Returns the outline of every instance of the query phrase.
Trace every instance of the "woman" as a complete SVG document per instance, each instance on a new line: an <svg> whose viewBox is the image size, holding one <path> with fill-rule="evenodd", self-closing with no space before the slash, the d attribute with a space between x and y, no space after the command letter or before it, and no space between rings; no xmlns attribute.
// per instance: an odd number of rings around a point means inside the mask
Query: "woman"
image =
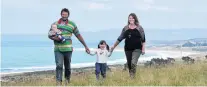
<svg viewBox="0 0 207 87"><path fill-rule="evenodd" d="M135 78L136 70L137 63L140 56L140 55L145 53L145 34L143 29L141 25L140 25L137 17L136 14L132 13L128 16L128 23L123 29L121 34L118 38L114 45L110 48L113 50L124 38L125 40L125 48L124 46L125 53L127 60L128 67L130 76L131 78Z"/></svg>

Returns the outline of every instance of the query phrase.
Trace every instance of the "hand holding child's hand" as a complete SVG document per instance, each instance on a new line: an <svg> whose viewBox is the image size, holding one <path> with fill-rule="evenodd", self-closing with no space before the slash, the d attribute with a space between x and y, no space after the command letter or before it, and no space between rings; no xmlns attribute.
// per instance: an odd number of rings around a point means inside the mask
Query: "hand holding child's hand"
<svg viewBox="0 0 207 87"><path fill-rule="evenodd" d="M113 45L111 48L111 51L112 53L115 47Z"/></svg>
<svg viewBox="0 0 207 87"><path fill-rule="evenodd" d="M88 54L90 54L90 51L88 47L85 48L85 49Z"/></svg>

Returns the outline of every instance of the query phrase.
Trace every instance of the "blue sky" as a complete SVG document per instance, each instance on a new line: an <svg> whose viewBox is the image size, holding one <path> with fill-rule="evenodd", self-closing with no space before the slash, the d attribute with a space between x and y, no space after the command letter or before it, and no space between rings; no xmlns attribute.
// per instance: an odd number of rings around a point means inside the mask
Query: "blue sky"
<svg viewBox="0 0 207 87"><path fill-rule="evenodd" d="M96 31L112 29L121 29L127 22L127 17L131 12L136 13L139 18L141 25L146 29L172 29L203 28L207 29L207 9L206 11L207 5L206 6L207 0L1 0L1 22L2 27L1 28L2 34L47 34L49 28L51 23L52 23L60 18L60 10L65 7L69 9L71 13L70 18L73 21L77 24L80 31Z"/></svg>

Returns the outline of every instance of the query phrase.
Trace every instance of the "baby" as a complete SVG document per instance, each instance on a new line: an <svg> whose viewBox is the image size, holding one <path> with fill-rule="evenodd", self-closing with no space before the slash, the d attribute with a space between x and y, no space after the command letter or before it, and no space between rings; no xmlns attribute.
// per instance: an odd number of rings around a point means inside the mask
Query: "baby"
<svg viewBox="0 0 207 87"><path fill-rule="evenodd" d="M51 31L49 32L49 36L57 36L61 41L62 42L66 41L65 40L65 38L60 34L62 33L58 28L57 30L57 25L55 24L54 23L51 27Z"/></svg>

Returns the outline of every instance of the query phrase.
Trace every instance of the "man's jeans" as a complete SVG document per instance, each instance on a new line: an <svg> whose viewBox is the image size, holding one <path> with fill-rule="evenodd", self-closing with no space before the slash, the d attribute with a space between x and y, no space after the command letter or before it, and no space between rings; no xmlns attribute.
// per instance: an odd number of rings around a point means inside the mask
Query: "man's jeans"
<svg viewBox="0 0 207 87"><path fill-rule="evenodd" d="M69 81L70 81L71 69L71 63L72 51L63 52L57 51L55 51L55 55L56 69L56 80L60 82L62 82L62 78L63 68L63 63L64 61L65 71L65 79Z"/></svg>

